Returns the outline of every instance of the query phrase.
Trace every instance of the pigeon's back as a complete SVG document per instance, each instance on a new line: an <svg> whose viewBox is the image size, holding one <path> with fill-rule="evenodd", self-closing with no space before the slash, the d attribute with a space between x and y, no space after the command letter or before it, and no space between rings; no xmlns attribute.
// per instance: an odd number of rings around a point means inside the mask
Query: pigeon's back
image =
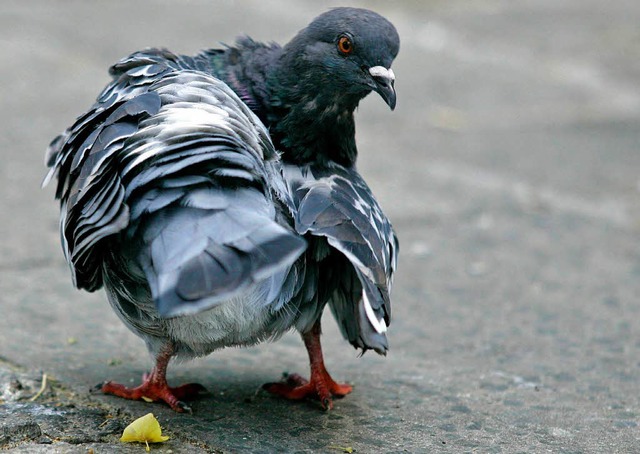
<svg viewBox="0 0 640 454"><path fill-rule="evenodd" d="M305 248L305 243L291 227L294 208L280 169L280 162L264 126L243 102L222 82L203 71L195 63L164 50L147 50L130 56L112 67L113 82L103 91L95 105L63 134L53 141L47 155L48 173L45 184L57 173L58 181L56 193L61 202L61 232L64 251L77 287L93 291L106 284L111 295L139 306L144 299L132 294L137 287L131 283L145 282L158 315L165 317L197 313L253 291L252 303L275 307L283 305L282 295L290 294L296 284L289 274L295 261ZM129 323L142 325L139 315L130 317ZM126 307L119 312L128 316Z"/></svg>

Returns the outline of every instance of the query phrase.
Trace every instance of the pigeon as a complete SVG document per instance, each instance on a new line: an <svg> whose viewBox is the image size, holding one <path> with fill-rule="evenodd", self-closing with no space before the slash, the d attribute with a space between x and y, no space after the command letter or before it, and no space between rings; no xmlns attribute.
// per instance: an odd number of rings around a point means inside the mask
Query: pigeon
<svg viewBox="0 0 640 454"><path fill-rule="evenodd" d="M370 10L342 7L323 12L284 46L259 43L243 35L234 45L205 50L193 56L179 55L166 49L150 48L132 54L109 68L112 79L86 114L51 142L44 159L49 169L42 186L57 178L55 197L59 199L61 244L75 287L91 292L104 288L110 305L124 324L144 341L156 363L137 388L107 381L99 386L102 392L130 399L164 402L178 412L191 411L187 403L206 390L197 382L170 388L165 376L170 360L198 358L228 346L248 346L275 339L293 329L300 333L310 358L310 379L291 373L281 381L263 385L268 392L293 400L316 398L324 409L332 409L334 399L352 392L351 385L335 382L325 367L320 340L322 313L328 304L344 338L363 353L369 350L385 355L388 349L386 333L391 318L390 293L397 262L399 244L391 224L357 169L354 112L360 101L374 90L393 110L396 104L395 77L391 65L399 50L399 35L390 21Z"/></svg>

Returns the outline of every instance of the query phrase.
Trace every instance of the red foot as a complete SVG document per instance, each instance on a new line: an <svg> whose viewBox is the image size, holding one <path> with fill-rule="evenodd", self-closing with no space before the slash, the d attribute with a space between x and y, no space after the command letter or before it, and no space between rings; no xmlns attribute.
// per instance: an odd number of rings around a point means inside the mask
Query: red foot
<svg viewBox="0 0 640 454"><path fill-rule="evenodd" d="M325 369L318 374L312 374L311 381L309 381L297 374L285 375L284 380L279 383L268 383L262 386L268 392L293 400L301 400L307 398L319 399L324 409L330 411L333 407L333 401L332 397L343 397L352 391L352 385L336 383L331 377Z"/></svg>
<svg viewBox="0 0 640 454"><path fill-rule="evenodd" d="M178 387L169 387L166 380L166 370L170 359L174 352L172 344L167 344L158 354L155 367L150 374L144 374L143 379L143 383L139 386L132 389L120 384L109 382L104 383L100 387L102 392L133 400L140 400L163 401L169 405L172 409L178 412L191 412L191 408L184 403L185 400L192 400L207 390L203 386L197 383L186 384Z"/></svg>
<svg viewBox="0 0 640 454"><path fill-rule="evenodd" d="M146 378L140 386L133 388L129 388L123 385L117 383L109 382L104 383L101 388L102 392L131 400L140 400L163 401L169 405L172 409L178 412L191 412L191 408L183 401L193 400L207 390L205 387L197 383L186 384L178 387L169 387L165 381L163 384L149 378ZM148 377L151 376L144 374Z"/></svg>
<svg viewBox="0 0 640 454"><path fill-rule="evenodd" d="M319 399L324 409L329 410L333 408L333 402L332 397L342 397L352 391L352 385L336 383L329 374L324 365L322 351L320 341L320 322L318 321L309 332L302 335L306 347L309 355L311 370L311 376L309 382L298 374L286 375L281 383L268 383L263 385L263 389L274 394L279 395L292 400L300 400L306 398L314 398Z"/></svg>

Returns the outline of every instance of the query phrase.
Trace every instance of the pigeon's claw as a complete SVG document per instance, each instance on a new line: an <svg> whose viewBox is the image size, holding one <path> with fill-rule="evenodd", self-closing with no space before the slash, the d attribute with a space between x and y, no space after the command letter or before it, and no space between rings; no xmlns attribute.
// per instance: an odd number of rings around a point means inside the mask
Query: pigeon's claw
<svg viewBox="0 0 640 454"><path fill-rule="evenodd" d="M166 403L174 410L178 412L186 412L191 413L191 409L184 401L192 400L207 392L206 388L200 384L196 383L185 384L177 387L169 387L166 378L166 369L170 359L173 355L174 351L172 345L169 344L161 350L156 359L156 364L151 373L144 374L142 384L134 388L130 388L120 384L111 382L104 383L100 388L103 393L113 395L132 400L141 400L157 402L161 401Z"/></svg>
<svg viewBox="0 0 640 454"><path fill-rule="evenodd" d="M325 369L314 374L313 371L310 382L297 374L292 374L285 377L282 382L276 383L266 383L262 388L271 393L293 400L300 400L308 398L316 399L320 401L322 406L325 410L331 410L333 407L333 397L342 397L352 391L352 386L335 382Z"/></svg>
<svg viewBox="0 0 640 454"><path fill-rule="evenodd" d="M191 409L184 401L193 400L207 390L201 385L197 383L191 383L175 387L169 387L165 380L164 384L160 383L151 379L147 379L139 386L134 388L130 388L120 384L111 382L107 382L103 384L101 389L103 393L118 396L126 399L152 401L156 402L161 401L166 403L174 410L178 412L187 412L191 413Z"/></svg>
<svg viewBox="0 0 640 454"><path fill-rule="evenodd" d="M331 410L333 407L333 397L342 397L349 393L353 390L352 385L336 383L325 368L320 342L320 322L318 321L309 332L303 334L302 336L309 355L311 370L310 380L307 380L297 374L285 374L283 380L278 383L266 383L262 388L271 393L293 400L301 400L307 398L311 398L318 399L325 410Z"/></svg>

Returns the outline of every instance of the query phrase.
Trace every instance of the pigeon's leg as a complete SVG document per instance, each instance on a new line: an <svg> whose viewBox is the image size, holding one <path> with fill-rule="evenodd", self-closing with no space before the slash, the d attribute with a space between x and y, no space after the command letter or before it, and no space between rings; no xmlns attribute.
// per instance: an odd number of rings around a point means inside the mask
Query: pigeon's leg
<svg viewBox="0 0 640 454"><path fill-rule="evenodd" d="M151 373L143 375L143 383L137 387L133 388L129 388L123 385L111 382L107 382L101 385L102 392L133 400L140 400L163 401L169 405L173 410L180 412L191 412L191 408L184 403L185 400L191 400L207 390L203 386L197 383L186 384L178 387L169 387L166 378L167 365L174 354L174 348L172 344L168 342L160 351L157 357L155 366Z"/></svg>
<svg viewBox="0 0 640 454"><path fill-rule="evenodd" d="M286 376L283 382L277 383L267 383L262 387L267 391L284 397L289 399L298 400L310 397L319 399L324 409L329 410L333 407L333 397L342 397L352 391L352 385L336 383L325 368L320 340L321 329L319 319L308 333L301 334L308 352L310 363L311 375L308 381L297 374L293 374Z"/></svg>

